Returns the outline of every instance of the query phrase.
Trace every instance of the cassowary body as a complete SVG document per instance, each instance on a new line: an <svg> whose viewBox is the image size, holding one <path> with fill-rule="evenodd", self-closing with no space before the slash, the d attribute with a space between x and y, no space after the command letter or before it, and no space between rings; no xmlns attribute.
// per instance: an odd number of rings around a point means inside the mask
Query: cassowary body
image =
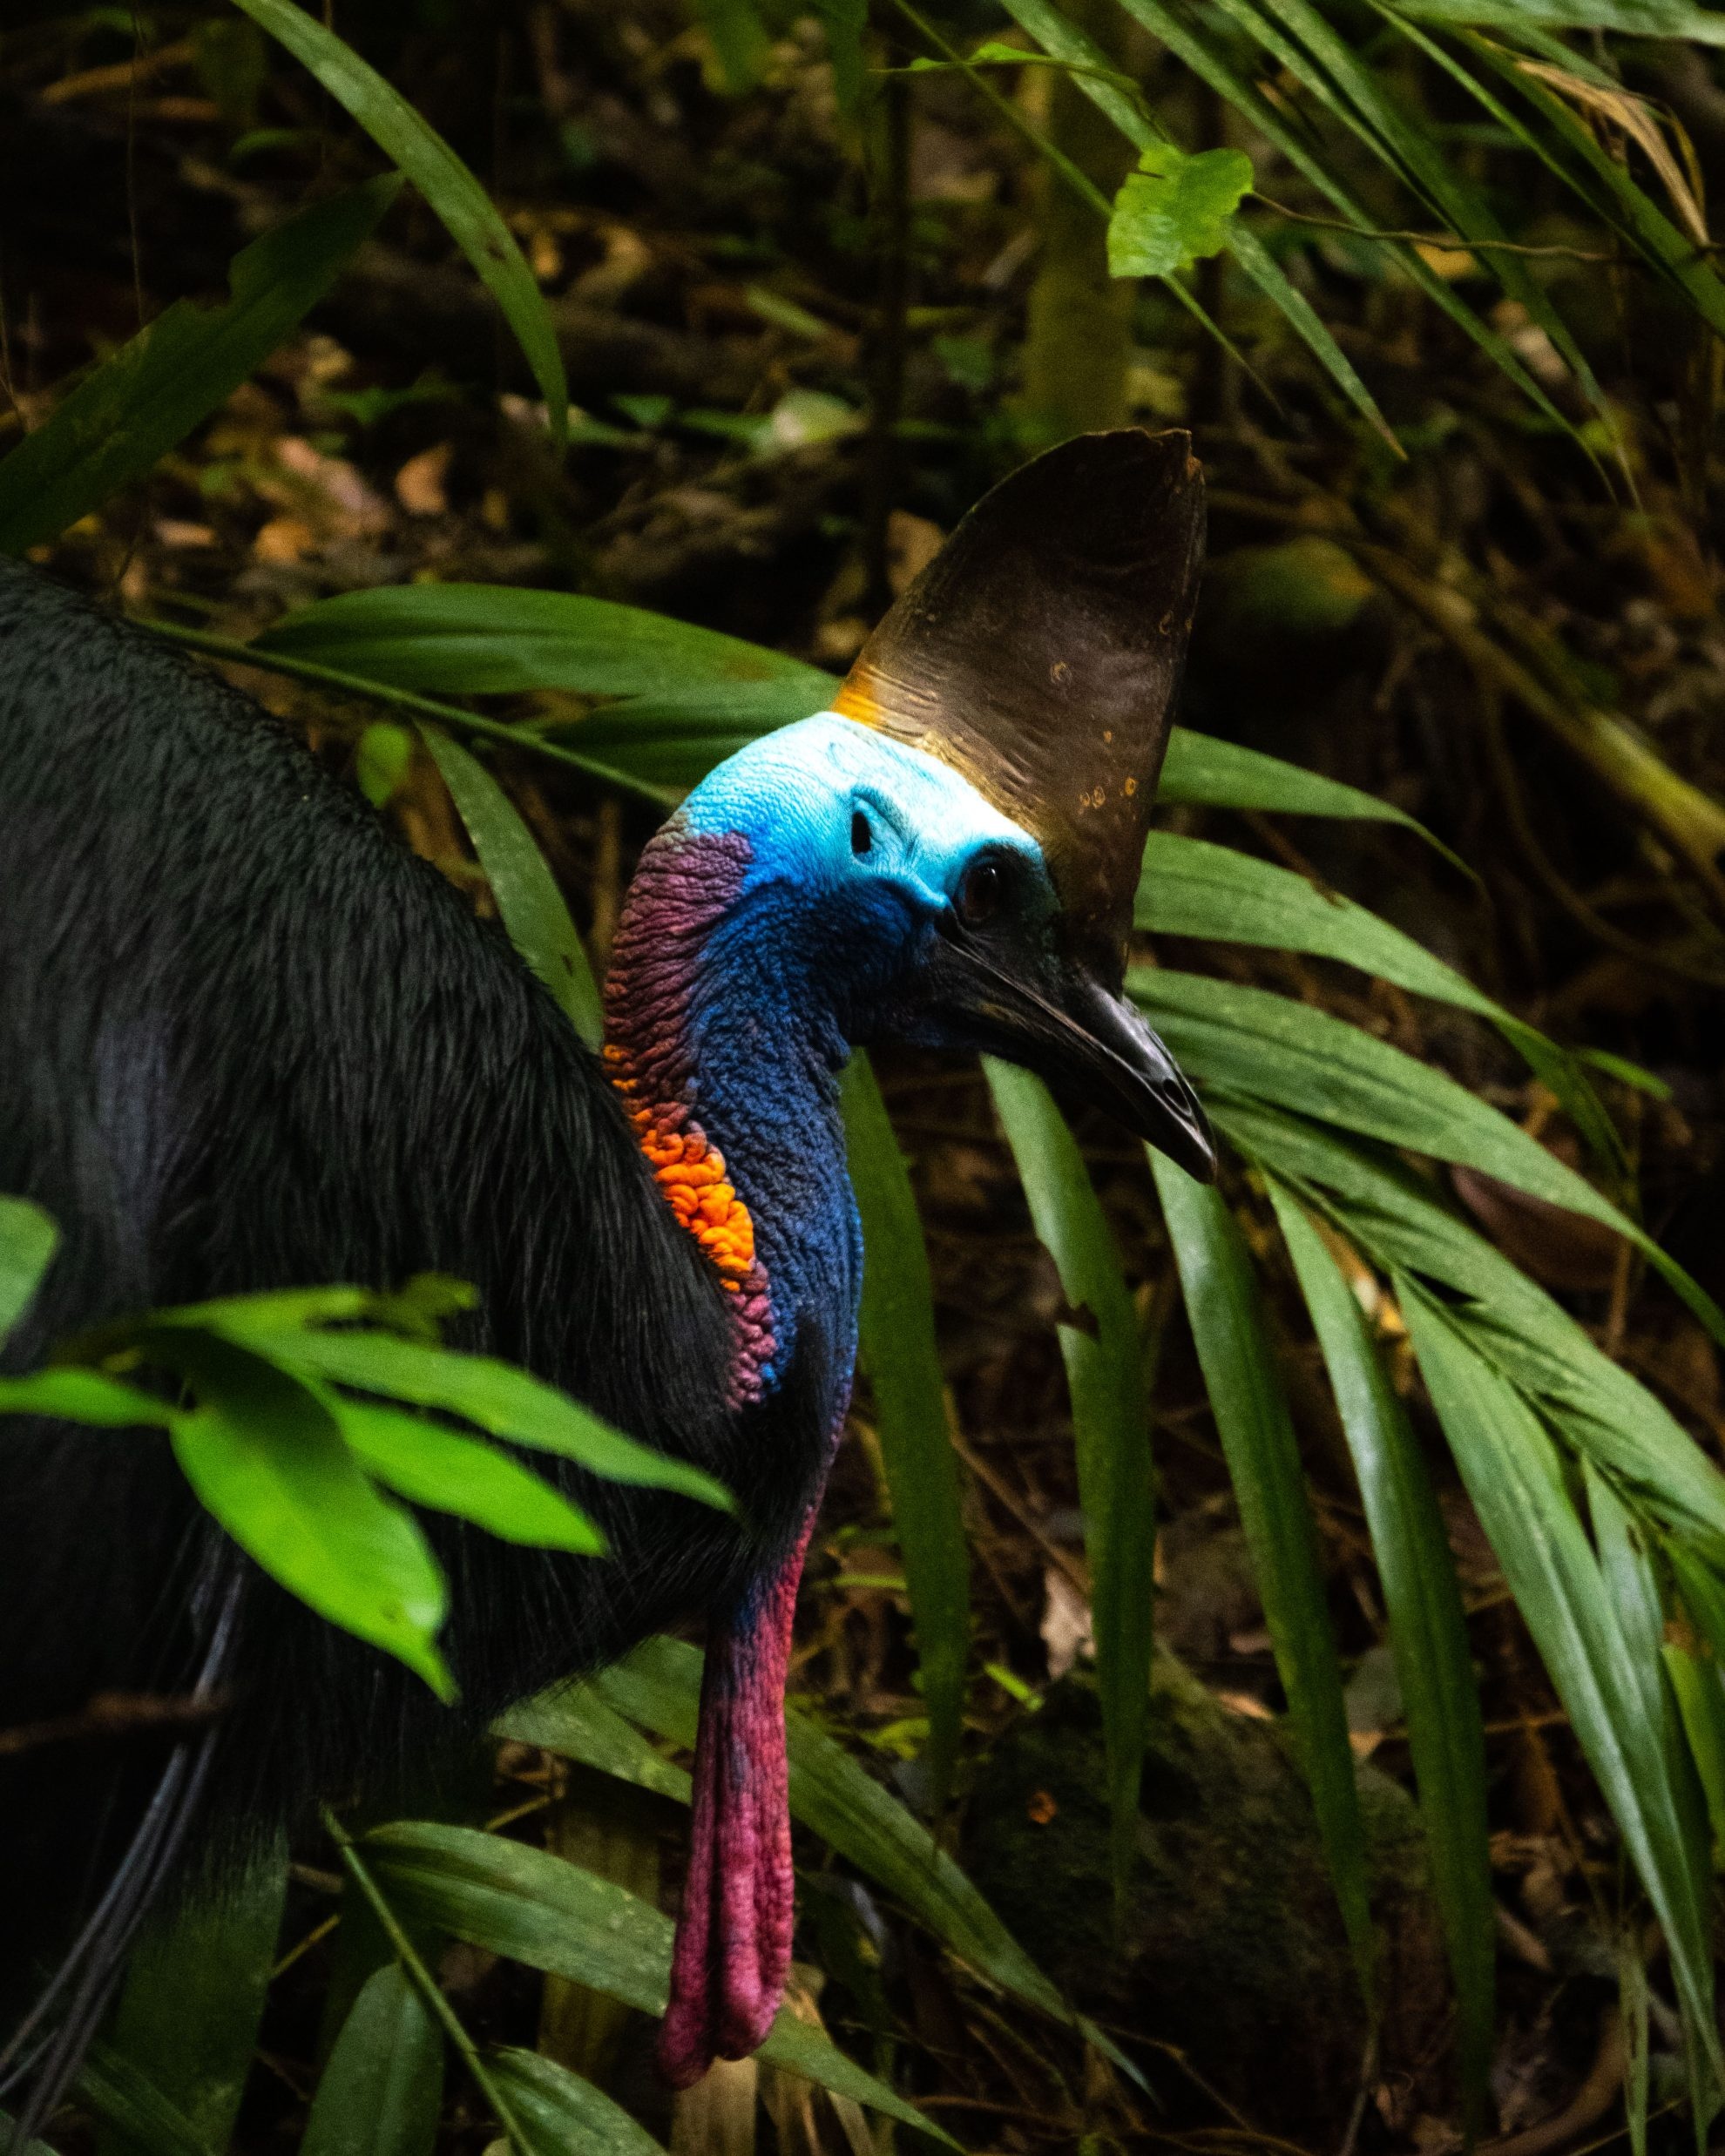
<svg viewBox="0 0 1725 2156"><path fill-rule="evenodd" d="M837 1074L851 1044L883 1031L993 1048L1052 1068L1072 1061L1133 1121L1202 1166L1201 1120L1158 1046L1062 947L1060 897L1034 838L945 763L854 719L824 715L755 745L700 787L643 856L616 943L603 1059L590 1055L497 931L248 700L24 568L0 561L0 1187L45 1206L65 1240L6 1362L24 1369L67 1332L151 1307L328 1280L386 1287L430 1269L472 1281L480 1301L459 1342L526 1365L644 1442L705 1467L736 1494L737 1516L558 1470L611 1543L603 1560L521 1550L450 1521L427 1523L450 1577L453 1712L390 1659L321 1621L236 1554L196 1504L160 1437L0 1417L0 1731L75 1714L96 1694L184 1692L219 1652L223 1713L203 1741L148 1734L0 1754L0 1907L7 1911L6 1981L38 1974L100 1896L177 1760L174 1802L197 1842L301 1819L318 1795L408 1791L506 1703L672 1624L704 1618L710 1639L692 1848L662 2059L678 2081L760 2042L777 2004L789 1950L792 1900L781 1694L802 1551L850 1389L862 1255L836 1105Z"/></svg>

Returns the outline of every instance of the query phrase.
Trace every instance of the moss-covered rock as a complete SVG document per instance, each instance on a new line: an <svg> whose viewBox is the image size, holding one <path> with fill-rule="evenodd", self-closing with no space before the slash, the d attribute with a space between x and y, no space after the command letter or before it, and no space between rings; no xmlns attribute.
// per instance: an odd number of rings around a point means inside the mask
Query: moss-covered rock
<svg viewBox="0 0 1725 2156"><path fill-rule="evenodd" d="M1261 2126L1292 2134L1331 2133L1345 2121L1359 2092L1367 2020L1304 1785L1275 1727L1229 1712L1175 1661L1158 1657L1149 1750L1142 1779L1138 1866L1119 1936L1113 1922L1103 1739L1095 1689L1082 1675L1066 1678L998 1746L979 1780L970 1808L966 1852L975 1878L1024 1944L1086 2011L1181 2051L1196 2073ZM1359 1775L1383 1948L1379 1977L1386 2011L1377 2077L1431 2085L1450 2005L1440 1940L1428 1896L1424 1846L1413 1804L1397 1782L1368 1767Z"/></svg>

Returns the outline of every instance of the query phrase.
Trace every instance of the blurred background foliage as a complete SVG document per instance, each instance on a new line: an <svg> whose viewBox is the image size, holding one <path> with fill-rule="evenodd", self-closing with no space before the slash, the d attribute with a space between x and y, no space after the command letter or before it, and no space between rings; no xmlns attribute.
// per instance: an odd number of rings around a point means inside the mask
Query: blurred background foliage
<svg viewBox="0 0 1725 2156"><path fill-rule="evenodd" d="M0 540L227 664L511 932L585 1031L634 852L677 794L750 733L821 706L874 618L994 476L1065 433L1130 422L1191 427L1211 488L1211 564L1142 893L1133 990L1204 1092L1229 1152L1208 1193L1017 1074L887 1054L853 1071L846 1105L869 1242L862 1381L800 1609L792 1734L802 1891L796 1986L767 2052L669 2103L648 2064L680 1861L697 1659L675 1641L514 1714L433 1819L380 1822L351 1806L141 1953L112 2025L49 2138L64 2150L724 2150L1288 2148L1702 2146L1719 2101L1716 1854L1725 1826L1725 1485L1720 1479L1725 821L1716 513L1724 294L1708 214L1725 159L1724 17L1683 0L434 0L94 8L14 0L0 36ZM10 1218L0 1320L22 1308L46 1228Z"/></svg>

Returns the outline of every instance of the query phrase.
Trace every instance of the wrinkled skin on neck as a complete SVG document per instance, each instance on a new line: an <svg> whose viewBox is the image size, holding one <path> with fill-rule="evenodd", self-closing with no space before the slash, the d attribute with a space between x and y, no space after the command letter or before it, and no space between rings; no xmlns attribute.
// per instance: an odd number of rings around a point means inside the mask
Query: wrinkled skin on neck
<svg viewBox="0 0 1725 2156"><path fill-rule="evenodd" d="M788 1967L795 1910L782 1700L798 1583L816 1507L849 1399L862 1252L838 1116L836 1083L862 991L870 999L881 984L856 977L855 923L842 923L805 892L769 879L744 892L754 857L746 838L694 831L673 819L644 855L619 932L607 991L606 1063L668 1204L712 1260L734 1307L731 1399L744 1419L792 1390L802 1443L785 1471L800 1484L787 1512L792 1532L764 1535L758 1570L734 1606L711 1614L696 1754L690 1855L659 2057L673 2085L688 2085L717 2058L743 2058L763 2041L779 2006Z"/></svg>

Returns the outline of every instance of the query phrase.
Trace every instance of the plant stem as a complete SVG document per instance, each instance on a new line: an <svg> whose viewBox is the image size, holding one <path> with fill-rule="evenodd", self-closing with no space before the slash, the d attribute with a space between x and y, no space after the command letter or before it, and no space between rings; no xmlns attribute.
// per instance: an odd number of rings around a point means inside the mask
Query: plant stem
<svg viewBox="0 0 1725 2156"><path fill-rule="evenodd" d="M321 1822L338 1849L342 1864L369 1905L409 1979L458 2053L508 2138L523 2156L534 2156L529 2141L490 2075L472 2039L430 1972L361 1856L352 1839L328 1806L320 1807Z"/></svg>

